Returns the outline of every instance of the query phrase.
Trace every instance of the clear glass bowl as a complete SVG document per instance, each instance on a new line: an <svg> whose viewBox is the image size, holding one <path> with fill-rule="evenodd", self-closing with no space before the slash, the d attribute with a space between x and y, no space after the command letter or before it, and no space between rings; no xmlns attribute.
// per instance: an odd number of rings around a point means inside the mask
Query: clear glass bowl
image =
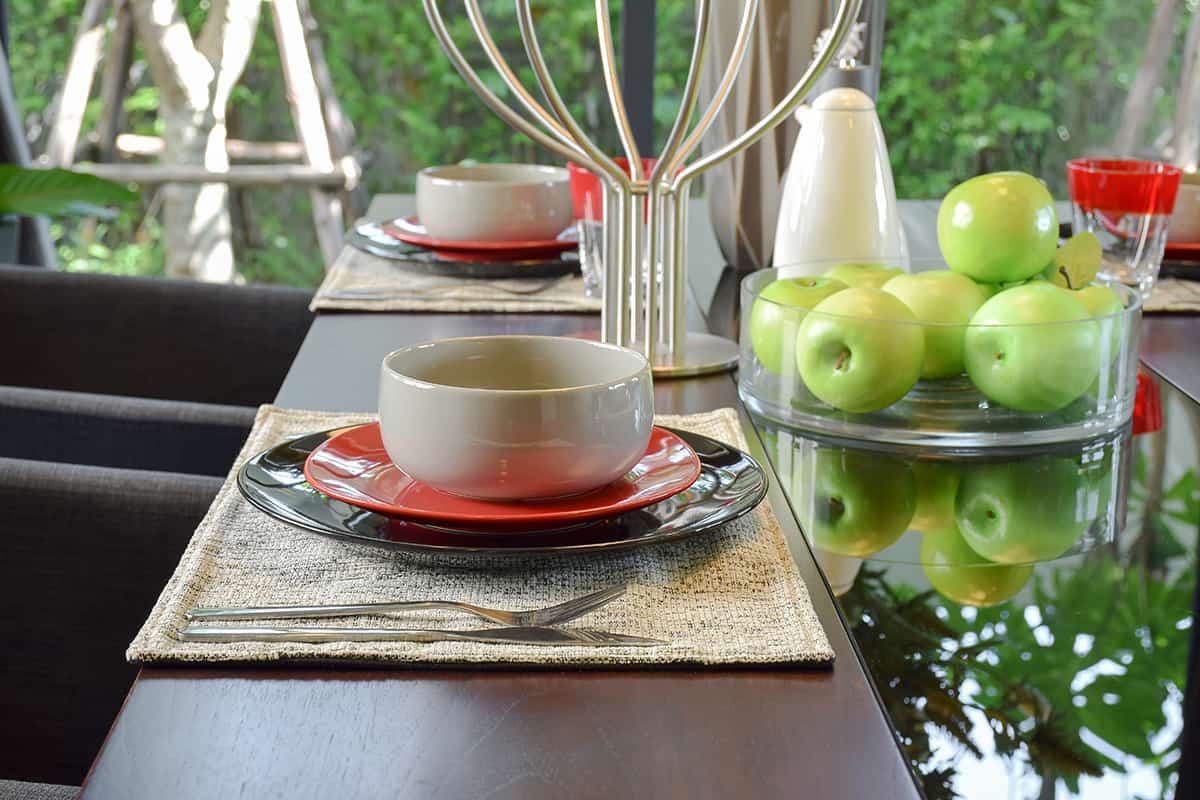
<svg viewBox="0 0 1200 800"><path fill-rule="evenodd" d="M776 422L835 437L940 447L1024 446L1080 440L1117 430L1131 419L1136 391L1141 298L1138 291L1114 284L1112 287L1124 309L1112 315L1066 322L980 326L865 319L852 315L835 315L783 304L759 296L763 289L780 278L820 274L825 264L790 266L754 272L742 280L739 393L750 410ZM940 380L911 380L911 343L954 340L962 333L965 351L975 353L976 374L985 375L979 355L994 348L996 358L1018 358L1017 368L978 387L966 371ZM830 336L858 337L848 351L877 357L883 363L866 372L865 388L842 396L842 409L820 398L830 399L829 380L812 367L814 346L829 347ZM902 395L884 407L846 410L869 395ZM824 386L808 386L797 362L797 350L808 347L809 376ZM759 325L757 348L750 331L756 303L773 325ZM946 268L940 261L913 261L912 272ZM816 330L825 334L822 345L814 345Z"/></svg>

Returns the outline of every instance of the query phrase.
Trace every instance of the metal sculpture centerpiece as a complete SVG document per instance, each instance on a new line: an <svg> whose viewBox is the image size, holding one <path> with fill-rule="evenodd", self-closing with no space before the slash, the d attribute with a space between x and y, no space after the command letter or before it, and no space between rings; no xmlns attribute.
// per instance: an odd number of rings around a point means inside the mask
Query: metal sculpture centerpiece
<svg viewBox="0 0 1200 800"><path fill-rule="evenodd" d="M697 0L694 42L679 113L648 174L634 139L619 84L608 0L594 0L599 50L607 96L622 147L630 167L628 174L594 143L570 112L547 66L534 24L530 0L515 0L516 15L526 53L548 109L524 87L495 43L477 0L462 0L471 25L492 66L532 121L500 99L483 81L450 36L437 0L422 0L432 28L455 68L489 109L540 146L599 175L603 189L604 272L601 340L639 350L649 359L657 376L695 375L732 369L738 361L737 343L721 337L687 331L687 219L690 185L698 175L745 150L787 118L801 103L838 50L857 17L862 0L841 0L827 38L817 46L815 57L796 84L767 115L722 146L687 163L723 107L733 87L758 20L759 0L745 0L732 50L710 102L692 123L698 99L700 76L707 56L712 0Z"/></svg>

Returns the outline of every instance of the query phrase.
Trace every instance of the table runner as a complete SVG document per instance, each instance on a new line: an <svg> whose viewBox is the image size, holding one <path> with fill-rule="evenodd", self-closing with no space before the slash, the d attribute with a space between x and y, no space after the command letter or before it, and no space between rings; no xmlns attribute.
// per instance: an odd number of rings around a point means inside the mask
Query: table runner
<svg viewBox="0 0 1200 800"><path fill-rule="evenodd" d="M1200 282L1173 278L1162 278L1156 284L1150 295L1146 300L1143 307L1145 313L1171 312L1176 313L1200 313Z"/></svg>
<svg viewBox="0 0 1200 800"><path fill-rule="evenodd" d="M582 277L570 276L535 294L525 295L513 294L497 287L520 289L542 285L553 279L542 278L490 279L458 279L448 276L425 274L404 269L398 262L367 253L349 245L343 248L310 303L310 310L465 312L600 312L601 300L584 295ZM354 298L336 297L340 293L359 290L393 295L411 293L415 296L387 296L375 298Z"/></svg>
<svg viewBox="0 0 1200 800"><path fill-rule="evenodd" d="M368 415L302 411L263 406L242 453L126 656L134 662L331 662L372 666L496 665L617 667L627 665L831 664L834 655L768 502L724 528L691 539L623 552L552 556L507 554L485 559L394 553L296 530L259 512L240 496L233 479L244 460L290 436L369 421ZM629 584L625 596L570 624L668 640L668 645L652 648L549 647L450 643L361 642L316 644L179 642L173 634L185 624L184 612L192 607L365 602L410 599L451 599L510 609L541 607L620 582ZM454 612L430 610L399 616L268 623L476 629L481 622ZM746 447L736 412L724 409L699 415L660 417L657 422L710 436L740 448Z"/></svg>

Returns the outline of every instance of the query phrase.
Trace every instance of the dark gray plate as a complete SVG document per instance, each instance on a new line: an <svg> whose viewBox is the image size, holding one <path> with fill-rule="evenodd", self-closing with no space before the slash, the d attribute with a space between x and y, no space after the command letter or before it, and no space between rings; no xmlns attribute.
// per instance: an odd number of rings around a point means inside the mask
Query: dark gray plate
<svg viewBox="0 0 1200 800"><path fill-rule="evenodd" d="M384 232L378 224L364 222L357 225L348 232L346 242L365 252L393 261L398 268L418 273L461 278L493 279L504 278L546 278L580 272L578 253L574 249L540 258L476 261L454 260L430 250L403 243Z"/></svg>
<svg viewBox="0 0 1200 800"><path fill-rule="evenodd" d="M500 552L541 553L608 551L679 539L709 531L752 510L765 497L768 477L752 457L707 437L674 429L697 453L703 469L694 485L667 500L609 519L551 530L497 534L417 523L369 511L326 496L307 484L302 471L306 458L315 447L344 428L293 438L252 458L238 473L238 487L252 505L277 519L304 530L362 544L405 551L492 554Z"/></svg>

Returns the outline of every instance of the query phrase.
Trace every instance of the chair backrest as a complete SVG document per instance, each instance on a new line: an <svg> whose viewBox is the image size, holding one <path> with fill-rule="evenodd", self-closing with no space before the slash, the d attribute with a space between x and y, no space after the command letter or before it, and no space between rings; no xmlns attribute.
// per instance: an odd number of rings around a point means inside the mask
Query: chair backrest
<svg viewBox="0 0 1200 800"><path fill-rule="evenodd" d="M176 400L253 406L272 401L314 317L307 307L312 293L301 289L267 286L228 286L158 278L136 278L59 272L15 267L0 267L0 342L0 384Z"/></svg>
<svg viewBox="0 0 1200 800"><path fill-rule="evenodd" d="M131 470L119 470L0 458L0 611L0 634L4 663L0 695L0 777L72 784L80 784L123 700L136 670L125 662L124 651L150 609L222 482L217 478Z"/></svg>
<svg viewBox="0 0 1200 800"><path fill-rule="evenodd" d="M256 413L252 407L151 399L0 385L0 457L27 459L120 468L225 476L249 433Z"/></svg>

